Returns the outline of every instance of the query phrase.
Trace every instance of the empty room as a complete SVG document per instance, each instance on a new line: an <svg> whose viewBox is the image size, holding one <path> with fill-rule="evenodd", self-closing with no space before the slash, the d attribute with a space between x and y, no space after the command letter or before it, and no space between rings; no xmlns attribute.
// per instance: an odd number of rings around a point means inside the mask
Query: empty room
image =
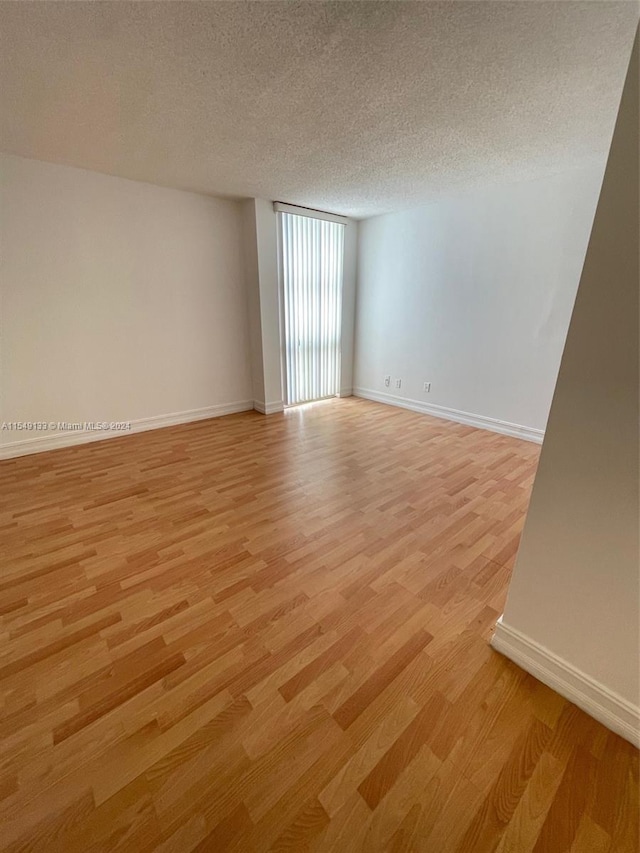
<svg viewBox="0 0 640 853"><path fill-rule="evenodd" d="M631 0L534 0L181 2L110 0L0 2L0 850L4 853L207 853L282 850L315 853L638 853L640 710L639 401L639 5Z"/></svg>

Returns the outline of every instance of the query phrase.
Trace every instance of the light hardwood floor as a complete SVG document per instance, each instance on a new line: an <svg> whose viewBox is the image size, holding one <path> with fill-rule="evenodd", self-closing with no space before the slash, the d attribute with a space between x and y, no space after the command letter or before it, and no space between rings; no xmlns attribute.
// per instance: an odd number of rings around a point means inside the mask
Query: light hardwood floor
<svg viewBox="0 0 640 853"><path fill-rule="evenodd" d="M501 612L537 462L536 445L372 403L348 398L265 417L252 412L0 463L2 779L0 783L0 848L7 851L253 851L257 850L601 853L638 852L638 765L636 750L493 651L487 641Z"/></svg>

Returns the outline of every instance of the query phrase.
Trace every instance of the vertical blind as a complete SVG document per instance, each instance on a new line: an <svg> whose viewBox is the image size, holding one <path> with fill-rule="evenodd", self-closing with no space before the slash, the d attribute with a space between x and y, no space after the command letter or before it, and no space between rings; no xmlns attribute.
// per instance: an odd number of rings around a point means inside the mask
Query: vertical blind
<svg viewBox="0 0 640 853"><path fill-rule="evenodd" d="M344 224L283 212L278 212L281 271L284 299L286 402L290 405L336 395L339 391L340 371L340 343L344 232Z"/></svg>

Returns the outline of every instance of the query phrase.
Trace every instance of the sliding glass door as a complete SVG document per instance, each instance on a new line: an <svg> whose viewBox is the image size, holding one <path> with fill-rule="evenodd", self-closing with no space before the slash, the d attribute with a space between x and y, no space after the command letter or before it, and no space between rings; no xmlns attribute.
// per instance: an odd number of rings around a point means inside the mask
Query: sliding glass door
<svg viewBox="0 0 640 853"><path fill-rule="evenodd" d="M286 405L292 405L337 395L340 387L340 339L343 269L344 225L337 222L284 212L278 212L280 270L283 289L285 346L284 361Z"/></svg>

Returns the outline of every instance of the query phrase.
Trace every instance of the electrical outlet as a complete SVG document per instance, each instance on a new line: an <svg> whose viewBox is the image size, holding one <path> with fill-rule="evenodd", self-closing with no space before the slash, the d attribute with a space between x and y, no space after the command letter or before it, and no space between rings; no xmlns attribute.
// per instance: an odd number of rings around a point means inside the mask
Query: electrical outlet
<svg viewBox="0 0 640 853"><path fill-rule="evenodd" d="M387 375L389 376L385 376L384 381L385 386L388 387L390 386L391 378L391 376Z"/></svg>
<svg viewBox="0 0 640 853"><path fill-rule="evenodd" d="M431 391L431 382L425 382L424 385L424 390L427 394L428 393Z"/></svg>
<svg viewBox="0 0 640 853"><path fill-rule="evenodd" d="M401 384L402 380L400 379L396 379L396 388L399 389L401 388Z"/></svg>

